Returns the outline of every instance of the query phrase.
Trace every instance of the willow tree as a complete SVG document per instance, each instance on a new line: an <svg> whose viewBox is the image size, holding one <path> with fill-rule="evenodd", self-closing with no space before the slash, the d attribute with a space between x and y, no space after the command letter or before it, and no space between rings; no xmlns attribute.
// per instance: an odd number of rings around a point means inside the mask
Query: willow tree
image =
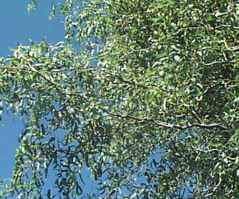
<svg viewBox="0 0 239 199"><path fill-rule="evenodd" d="M238 198L239 182L239 57L239 2L232 0L213 1L209 0L202 1L150 0L66 0L53 6L51 14L64 16L66 41L51 45L45 41L27 46L17 45L11 57L1 59L0 76L0 96L5 108L9 108L25 120L25 128L20 137L20 146L16 153L16 161L11 182L2 194L6 197L33 198L188 198ZM95 186L89 192L89 183ZM91 177L86 177L85 173L89 173Z"/></svg>

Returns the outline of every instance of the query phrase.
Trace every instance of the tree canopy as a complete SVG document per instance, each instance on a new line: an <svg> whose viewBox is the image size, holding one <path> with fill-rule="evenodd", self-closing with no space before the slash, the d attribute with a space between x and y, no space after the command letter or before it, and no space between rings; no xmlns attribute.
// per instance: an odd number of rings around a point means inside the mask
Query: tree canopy
<svg viewBox="0 0 239 199"><path fill-rule="evenodd" d="M1 58L0 69L0 97L3 104L2 109L9 108L25 120L26 126L20 137L20 146L16 153L16 161L11 182L2 193L2 197L37 198L160 198L164 199L177 198L239 198L239 42L239 3L234 0L224 0L216 1L180 0L65 0L52 6L51 15L63 15L65 20L65 41L53 45L45 41L28 45L17 45L11 57ZM85 169L89 172L96 187L93 192L86 193L85 188L90 179L84 177ZM38 3L33 1L30 8Z"/></svg>

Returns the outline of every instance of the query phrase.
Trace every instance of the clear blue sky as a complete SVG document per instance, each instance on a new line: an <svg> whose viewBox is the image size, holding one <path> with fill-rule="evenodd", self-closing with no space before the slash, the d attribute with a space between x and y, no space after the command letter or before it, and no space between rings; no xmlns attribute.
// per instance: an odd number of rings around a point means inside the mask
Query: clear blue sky
<svg viewBox="0 0 239 199"><path fill-rule="evenodd" d="M64 25L62 21L58 20L49 21L48 17L50 5L51 0L41 0L37 11L30 14L27 11L26 6L29 1L25 0L2 0L0 8L0 56L7 56L11 53L10 49L15 47L18 43L28 45L30 40L37 42L43 39L45 39L51 43L53 43L64 40ZM13 167L15 152L18 145L18 138L24 125L23 121L9 113L5 113L3 116L3 121L0 122L0 177L5 178L10 178Z"/></svg>

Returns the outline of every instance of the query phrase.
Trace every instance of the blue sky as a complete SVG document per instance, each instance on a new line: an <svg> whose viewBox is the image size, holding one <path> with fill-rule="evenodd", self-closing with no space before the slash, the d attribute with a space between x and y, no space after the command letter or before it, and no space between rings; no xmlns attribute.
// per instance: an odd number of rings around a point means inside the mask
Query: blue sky
<svg viewBox="0 0 239 199"><path fill-rule="evenodd" d="M26 6L29 1L25 0L2 0L0 8L0 56L7 56L11 54L10 49L15 47L18 43L28 45L30 40L37 42L42 41L40 40L45 39L51 43L53 43L64 40L64 23L60 20L55 20L49 21L48 17L51 0L41 0L37 11L30 14L27 11ZM22 121L16 116L14 116L10 113L4 113L3 119L0 123L0 177L5 178L10 178L13 167L15 152L18 145L18 138L24 125L23 121Z"/></svg>

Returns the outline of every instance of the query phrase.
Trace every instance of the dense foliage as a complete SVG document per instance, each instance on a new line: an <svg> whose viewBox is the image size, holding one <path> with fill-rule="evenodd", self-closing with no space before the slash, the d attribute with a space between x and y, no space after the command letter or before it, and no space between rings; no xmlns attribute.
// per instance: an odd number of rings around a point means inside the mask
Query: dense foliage
<svg viewBox="0 0 239 199"><path fill-rule="evenodd" d="M20 138L21 145L16 154L16 163L11 183L2 195L24 198L188 198L238 198L239 182L239 50L239 2L232 0L211 1L185 0L180 1L174 0L67 0L53 6L51 16L62 14L65 18L65 27L66 41L51 45L45 41L27 46L18 45L12 56L1 60L0 75L0 96L3 103L3 108L8 107L26 120L26 126ZM90 181L94 186L94 190L86 191ZM84 176L86 172L91 174L92 180Z"/></svg>

